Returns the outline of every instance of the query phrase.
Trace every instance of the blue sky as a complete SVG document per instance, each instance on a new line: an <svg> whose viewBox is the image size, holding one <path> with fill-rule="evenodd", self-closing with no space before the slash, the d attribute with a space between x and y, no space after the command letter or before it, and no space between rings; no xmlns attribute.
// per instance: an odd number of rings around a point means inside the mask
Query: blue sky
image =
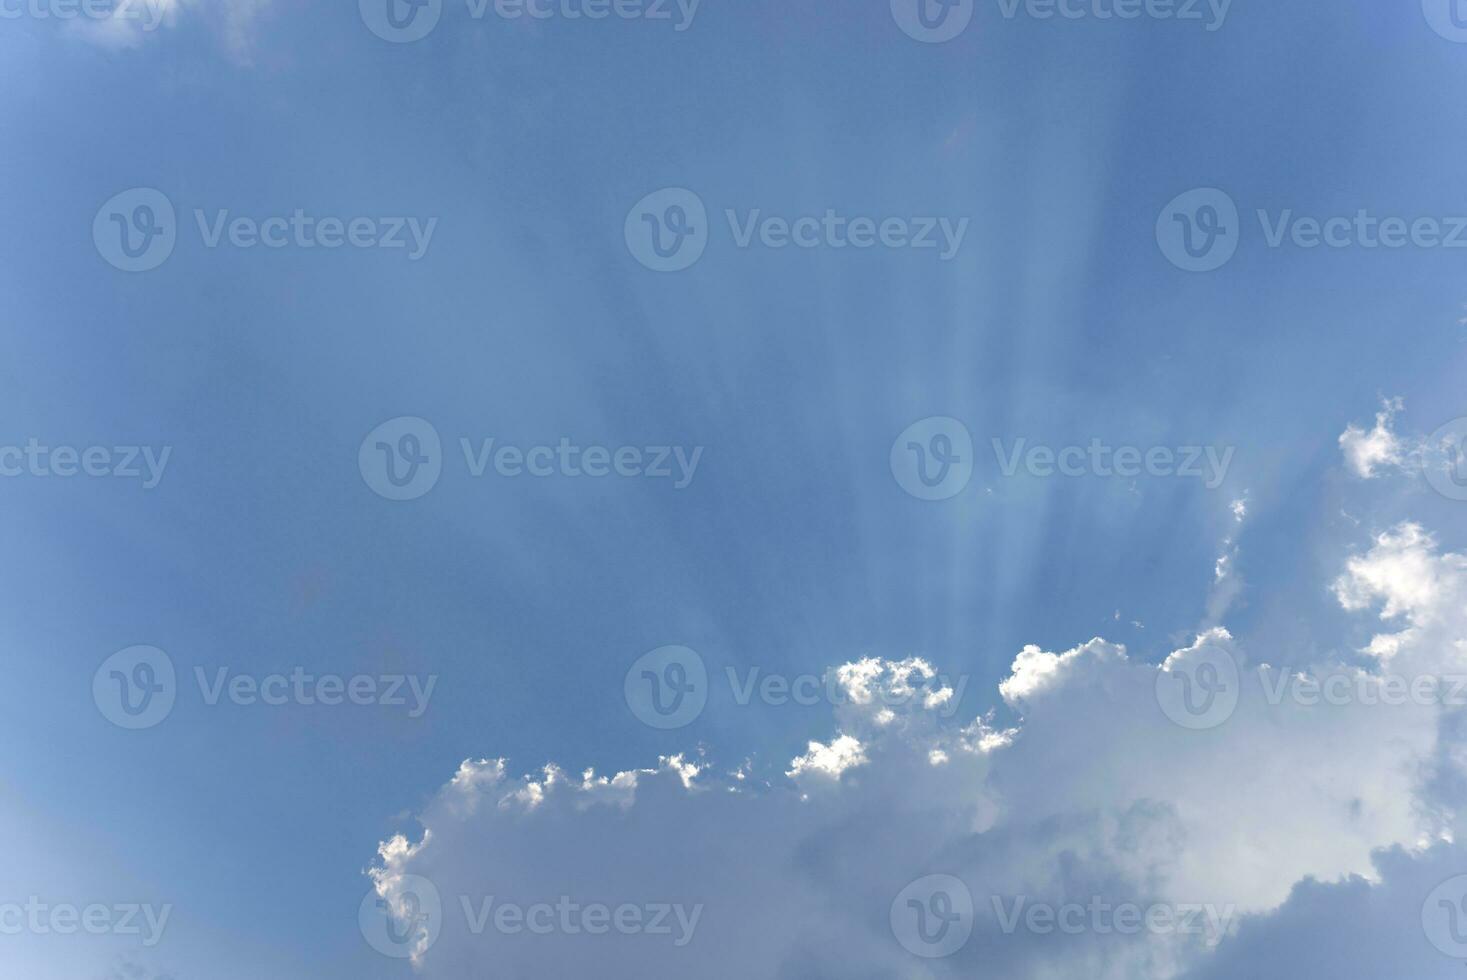
<svg viewBox="0 0 1467 980"><path fill-rule="evenodd" d="M1464 216L1467 48L1435 33L1417 4L1233 5L1219 30L1176 20L1010 19L990 0L957 38L929 45L903 34L886 2L821 6L705 0L685 31L669 21L474 18L454 0L422 41L391 44L369 31L354 4L180 0L157 30L92 33L30 11L0 22L3 334L0 445L171 447L162 479L3 477L6 685L0 685L0 823L15 856L0 872L0 901L171 904L165 941L146 949L121 937L0 936L4 973L30 977L399 977L415 968L372 951L355 919L380 842L400 832L415 842L463 759L508 758L512 772L634 770L681 751L779 785L792 758L833 735L830 706L738 705L718 686L693 724L670 732L640 724L622 696L628 666L667 644L696 649L710 669L811 675L859 658L921 658L966 684L956 718L1016 726L1023 711L998 693L1022 647L1066 652L1100 636L1152 666L1220 624L1256 663L1354 663L1381 626L1330 591L1348 560L1405 520L1420 523L1445 557L1467 549L1463 507L1416 476L1353 472L1338 439L1400 397L1391 425L1404 444L1466 414L1467 300L1459 250L1269 247L1256 215ZM458 440L703 449L693 480L472 477ZM738 247L724 213L967 219L958 250ZM438 677L421 717L391 705L207 705L193 670L263 676L299 667L316 674ZM1232 447L1225 479L1003 476L992 440L1052 446ZM437 220L425 249L208 247L195 216L289 217L297 208L314 217ZM126 732L98 712L90 680L106 658L137 643L164 649L179 671L177 706L156 728ZM1211 273L1182 272L1157 247L1157 214L1191 188L1221 188L1241 211L1237 256ZM442 477L424 497L399 503L373 493L357 463L367 433L399 416L426 419L443 439ZM707 207L707 250L686 270L659 274L642 266L623 238L629 208L664 187L688 188ZM914 421L960 419L976 448L972 481L945 501L914 500L892 477L891 442ZM176 209L176 248L156 269L128 274L111 265L89 232L105 201L132 188L158 189ZM1356 857L1306 868L1327 882L1372 871ZM1215 561L1232 548L1236 589L1221 606Z"/></svg>

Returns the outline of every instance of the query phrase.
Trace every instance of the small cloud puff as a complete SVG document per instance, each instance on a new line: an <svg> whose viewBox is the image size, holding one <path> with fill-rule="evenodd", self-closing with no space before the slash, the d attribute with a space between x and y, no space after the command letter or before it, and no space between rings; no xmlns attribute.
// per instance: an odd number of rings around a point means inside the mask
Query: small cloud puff
<svg viewBox="0 0 1467 980"><path fill-rule="evenodd" d="M1349 469L1361 479L1373 479L1378 468L1385 466L1403 467L1406 463L1406 449L1393 430L1394 418L1403 408L1402 398L1384 400L1380 413L1376 414L1375 427L1368 432L1352 423L1338 439Z"/></svg>

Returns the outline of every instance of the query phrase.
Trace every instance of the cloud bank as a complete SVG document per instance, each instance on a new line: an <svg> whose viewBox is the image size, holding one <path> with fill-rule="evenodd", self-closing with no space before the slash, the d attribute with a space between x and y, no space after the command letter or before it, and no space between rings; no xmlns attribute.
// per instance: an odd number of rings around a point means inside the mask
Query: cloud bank
<svg viewBox="0 0 1467 980"><path fill-rule="evenodd" d="M1014 721L948 719L942 694L913 699L913 685L936 674L923 660L853 662L832 671L840 691L828 738L808 745L767 782L692 753L607 777L552 767L516 776L505 759L467 760L420 816L422 835L382 843L362 923L386 954L408 957L423 977L855 977L1152 978L1457 976L1450 891L1432 892L1467 867L1455 844L1464 789L1462 709L1450 679L1467 671L1467 557L1444 550L1424 528L1408 522L1377 533L1328 586L1344 612L1380 622L1368 645L1305 670L1272 668L1268 649L1244 649L1223 626L1207 626L1159 665L1135 660L1123 646L1097 637L1058 653L1025 646L997 688ZM1341 437L1347 465L1363 476L1400 457L1385 412L1374 430Z"/></svg>

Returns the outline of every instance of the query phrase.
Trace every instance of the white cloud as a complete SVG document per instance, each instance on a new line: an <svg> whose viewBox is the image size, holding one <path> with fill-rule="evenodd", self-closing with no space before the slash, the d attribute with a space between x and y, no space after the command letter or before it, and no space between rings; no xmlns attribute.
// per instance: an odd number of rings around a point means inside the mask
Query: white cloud
<svg viewBox="0 0 1467 980"><path fill-rule="evenodd" d="M1024 717L1017 731L999 732L983 719L960 728L915 699L888 699L904 672L902 664L861 662L836 672L871 697L838 708L837 734L791 761L790 784L752 793L741 779L707 782L681 758L665 759L655 768L571 781L556 769L512 780L503 761L466 763L421 817L427 831L417 845L400 838L385 843L374 881L385 899L409 874L428 878L443 895L445 929L418 961L427 978L499 969L503 975L700 976L949 976L973 970L980 958L1005 976L1173 977L1214 955L1200 938L1085 936L1065 945L1001 932L992 901L1022 895L1057 903L1095 894L1110 902L1206 903L1260 916L1285 904L1299 880L1375 875L1371 852L1380 847L1418 848L1440 838L1443 828L1422 803L1420 777L1436 751L1438 709L1420 706L1270 704L1260 675L1245 668L1237 713L1216 731L1186 732L1165 719L1154 698L1158 667L1132 660L1120 645L1096 639L1061 654L1025 647L999 690ZM1338 585L1342 603L1357 610L1376 599L1440 637L1445 605L1466 601L1461 556L1438 554L1430 538L1409 525L1381 538L1370 552L1350 564ZM488 896L522 905L569 896L575 903L702 905L696 936L677 949L648 935L472 934L460 904ZM971 946L948 960L923 964L894 941L884 921L893 896L916 877L940 873L958 876L976 896L977 924ZM1206 644L1248 658L1221 629L1169 657L1172 667ZM1431 660L1420 633L1400 639L1406 654Z"/></svg>
<svg viewBox="0 0 1467 980"><path fill-rule="evenodd" d="M1369 479L1377 475L1377 469L1385 466L1402 467L1407 464L1407 449L1393 431L1394 418L1403 407L1403 401L1399 398L1384 400L1380 413L1376 414L1375 427L1368 432L1352 423L1338 439L1350 470L1360 478Z"/></svg>
<svg viewBox="0 0 1467 980"><path fill-rule="evenodd" d="M1299 936L1338 935L1316 921L1319 908L1348 907L1359 920L1377 903L1446 869L1439 859L1467 801L1462 761L1466 744L1451 709L1428 703L1381 703L1381 676L1330 660L1281 672L1266 665L1278 651L1243 648L1226 630L1213 626L1158 665L1133 658L1123 646L1097 637L1061 653L1026 645L997 691L1021 721L1008 730L988 716L964 725L937 709L952 697L914 697L937 672L926 661L864 659L832 669L840 691L829 735L789 762L784 779L757 786L747 759L727 778L677 755L648 769L570 780L555 767L515 780L502 760L467 762L420 817L424 830L416 844L400 837L384 843L372 880L394 909L410 876L432 880L443 900L442 932L416 959L422 976L785 977L1002 977L1027 980L1082 976L1096 980L1312 975L1303 938L1279 953L1290 923L1303 923ZM1435 675L1467 671L1467 557L1443 551L1424 529L1409 522L1377 536L1332 584L1341 608L1358 616L1376 610L1392 626L1365 650L1393 670ZM1019 897L1032 902L1207 906L1247 917L1224 937L1172 933L1047 935L1002 924ZM680 946L666 936L616 930L598 936L557 925L547 936L474 925L467 912L489 895L497 902L677 908L691 928ZM891 905L907 886L932 874L961 880L974 898L973 937L951 958L919 960L893 934ZM1237 708L1225 722L1207 731L1179 728L1158 705L1157 685L1219 654L1237 663ZM1298 673L1341 680L1373 696L1326 704L1280 694ZM1379 941L1414 944L1397 959L1416 964L1420 932L1396 939L1375 929ZM1266 973L1259 957L1293 963L1295 971ZM1339 968L1331 977L1383 977ZM1363 457L1341 441L1351 467Z"/></svg>
<svg viewBox="0 0 1467 980"><path fill-rule="evenodd" d="M1248 496L1246 490L1243 496L1232 501L1228 507L1235 526L1222 542L1222 551L1214 564L1214 582L1207 603L1207 617L1204 625L1210 628L1222 622L1223 618L1242 593L1244 582L1237 569L1239 550L1237 542L1239 530L1246 520L1248 512Z"/></svg>
<svg viewBox="0 0 1467 980"><path fill-rule="evenodd" d="M849 735L841 735L827 745L814 741L810 742L807 753L792 760L790 769L786 775L798 783L804 784L809 777L832 780L837 780L848 770L868 763L860 741Z"/></svg>
<svg viewBox="0 0 1467 980"><path fill-rule="evenodd" d="M1334 584L1333 589L1343 608L1357 612L1380 604L1382 621L1397 620L1405 625L1398 632L1377 634L1364 651L1384 661L1392 661L1404 652L1417 670L1439 672L1459 666L1464 658L1463 638L1467 636L1467 559L1458 554L1439 554L1434 539L1415 523L1405 523L1377 537L1369 553L1349 559L1346 572Z"/></svg>

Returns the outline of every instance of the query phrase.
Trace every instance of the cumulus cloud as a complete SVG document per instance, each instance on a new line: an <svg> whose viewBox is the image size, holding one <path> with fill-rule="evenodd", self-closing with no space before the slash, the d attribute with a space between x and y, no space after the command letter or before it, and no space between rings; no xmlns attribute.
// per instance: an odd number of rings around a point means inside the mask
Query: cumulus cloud
<svg viewBox="0 0 1467 980"><path fill-rule="evenodd" d="M1395 431L1396 416L1405 408L1401 397L1384 401L1373 428L1367 431L1356 425L1349 425L1339 439L1348 467L1353 474L1364 479L1380 478L1390 474L1400 474L1414 479L1422 476L1446 497L1458 500L1467 499L1467 417L1451 420L1427 437L1417 434L1402 435Z"/></svg>
<svg viewBox="0 0 1467 980"><path fill-rule="evenodd" d="M1346 572L1332 586L1341 606L1354 612L1379 606L1381 620L1401 625L1399 630L1375 635L1363 652L1387 662L1406 654L1417 671L1438 672L1460 665L1467 650L1462 637L1467 637L1467 561L1461 554L1440 554L1435 541L1419 524L1406 523L1377 536L1369 553L1349 559Z"/></svg>
<svg viewBox="0 0 1467 980"><path fill-rule="evenodd" d="M1369 432L1351 423L1338 439L1349 469L1364 480L1376 476L1379 468L1390 466L1405 466L1407 450L1393 430L1394 419L1404 406L1400 398L1386 400L1377 414L1374 427Z"/></svg>
<svg viewBox="0 0 1467 980"><path fill-rule="evenodd" d="M1073 977L1157 980L1221 976L1342 977L1433 976L1461 971L1422 938L1421 902L1452 870L1467 785L1461 708L1442 699L1447 685L1410 686L1467 673L1467 557L1445 551L1420 525L1405 523L1374 536L1332 584L1341 609L1385 624L1365 649L1285 671L1268 664L1275 651L1245 648L1222 626L1211 626L1157 664L1136 658L1122 645L1096 637L1062 652L1024 646L997 690L1013 721L953 719L927 661L866 659L832 668L836 697L828 737L808 743L771 782L752 781L747 760L726 776L704 756L664 758L648 768L570 778L556 766L518 777L503 759L467 761L421 813L422 832L384 842L371 873L373 892L412 934L411 957L422 976L787 977ZM1320 955L1319 941L1360 950L1366 937L1400 955ZM1387 457L1341 441L1349 466ZM1147 927L1121 928L1117 909L1138 910ZM954 936L937 958L921 945L931 936ZM422 890L431 890L438 919L423 917Z"/></svg>
<svg viewBox="0 0 1467 980"><path fill-rule="evenodd" d="M794 758L787 776L799 783L811 778L838 780L843 773L868 762L861 743L851 735L840 735L827 745L811 741L807 754Z"/></svg>
<svg viewBox="0 0 1467 980"><path fill-rule="evenodd" d="M1441 838L1441 829L1417 799L1437 742L1437 712L1421 706L1270 704L1268 675L1244 669L1237 712L1214 732L1180 730L1158 708L1158 675L1181 668L1199 649L1225 649L1245 663L1226 632L1216 629L1157 665L1134 662L1119 645L1096 639L1059 654L1026 647L1000 690L1023 721L1007 732L982 719L957 727L918 701L844 705L838 733L791 762L790 784L753 792L675 757L643 770L570 779L554 767L515 778L503 760L466 762L421 817L426 830L414 843L401 836L384 843L373 876L377 892L395 909L407 908L401 889L408 880L430 880L441 899L442 932L416 956L424 976L458 976L472 970L510 977L590 971L606 976L955 976L999 962L1006 977L1041 977L1079 969L1094 977L1172 977L1228 945L1225 935L1061 936L1005 931L1005 917L1023 904L1200 907L1256 917L1285 904L1301 880L1373 876L1372 852L1379 847L1421 848ZM923 962L899 945L887 921L891 901L908 883L931 874L955 875L974 895L974 936L964 949L941 961ZM590 933L583 912L591 907L624 910L646 924L659 908L699 912L694 934ZM545 906L545 936L517 927L519 911ZM493 926L495 908L513 910L504 930ZM1461 558L1438 555L1437 569Z"/></svg>

